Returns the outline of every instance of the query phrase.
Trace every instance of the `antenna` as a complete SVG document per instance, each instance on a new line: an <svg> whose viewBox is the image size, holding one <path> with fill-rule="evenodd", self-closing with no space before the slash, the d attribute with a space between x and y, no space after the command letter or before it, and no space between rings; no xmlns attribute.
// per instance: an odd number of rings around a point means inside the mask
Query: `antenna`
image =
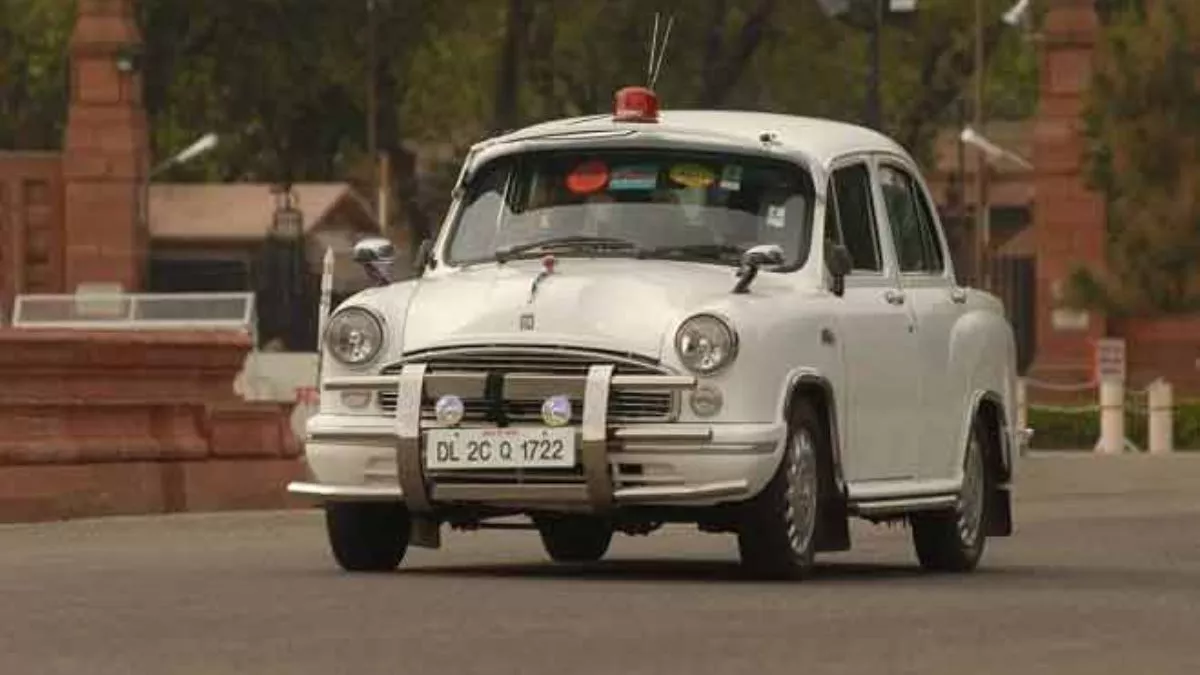
<svg viewBox="0 0 1200 675"><path fill-rule="evenodd" d="M647 77L647 87L653 89L661 71L674 20L673 14L668 17L661 44L659 44L658 39L660 20L660 15L657 11L655 14L653 32L650 50Z"/></svg>

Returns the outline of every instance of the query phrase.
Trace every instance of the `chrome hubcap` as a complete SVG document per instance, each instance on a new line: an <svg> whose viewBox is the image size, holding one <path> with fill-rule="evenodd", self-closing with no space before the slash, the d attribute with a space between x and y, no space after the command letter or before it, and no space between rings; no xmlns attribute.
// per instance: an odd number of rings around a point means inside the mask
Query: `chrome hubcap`
<svg viewBox="0 0 1200 675"><path fill-rule="evenodd" d="M983 465L981 448L977 438L973 432L968 445L966 460L964 464L964 480L959 501L958 533L963 544L967 546L973 546L980 535L985 494Z"/></svg>
<svg viewBox="0 0 1200 675"><path fill-rule="evenodd" d="M809 432L802 429L795 433L789 446L790 460L787 470L787 511L788 533L791 548L797 553L802 553L808 548L814 532L817 506L817 474L815 445Z"/></svg>

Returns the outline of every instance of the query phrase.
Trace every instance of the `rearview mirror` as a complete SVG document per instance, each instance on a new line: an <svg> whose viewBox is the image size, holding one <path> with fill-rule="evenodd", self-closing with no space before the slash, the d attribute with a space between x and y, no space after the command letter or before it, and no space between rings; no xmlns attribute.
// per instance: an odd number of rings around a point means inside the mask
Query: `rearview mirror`
<svg viewBox="0 0 1200 675"><path fill-rule="evenodd" d="M368 237L359 241L353 246L352 259L363 266L367 272L377 284L382 285L390 284L392 280L391 268L395 259L395 252L394 247L390 240L382 237Z"/></svg>
<svg viewBox="0 0 1200 675"><path fill-rule="evenodd" d="M847 248L842 244L831 244L827 251L826 264L832 278L832 292L839 297L843 295L845 290L845 277L852 272L853 261Z"/></svg>

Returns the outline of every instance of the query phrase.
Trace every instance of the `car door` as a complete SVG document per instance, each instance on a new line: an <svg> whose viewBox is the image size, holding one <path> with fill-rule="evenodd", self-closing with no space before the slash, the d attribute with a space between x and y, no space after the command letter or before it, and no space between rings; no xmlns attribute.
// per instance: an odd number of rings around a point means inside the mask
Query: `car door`
<svg viewBox="0 0 1200 675"><path fill-rule="evenodd" d="M920 399L919 476L923 479L952 478L957 475L955 465L968 395L961 388L966 380L965 374L957 373L951 360L952 332L963 312L966 294L955 282L943 234L932 210L925 189L914 168L897 158L881 157L877 163L879 184L890 232L896 251L901 285L915 315L920 368Z"/></svg>
<svg viewBox="0 0 1200 675"><path fill-rule="evenodd" d="M843 469L848 482L899 480L915 478L917 469L913 416L918 406L918 376L914 318L888 254L890 241L881 224L870 159L861 156L833 165L826 211L833 209L833 227L827 226L827 236L847 247L853 263L838 310L846 389L842 398L844 424L840 430L844 439Z"/></svg>

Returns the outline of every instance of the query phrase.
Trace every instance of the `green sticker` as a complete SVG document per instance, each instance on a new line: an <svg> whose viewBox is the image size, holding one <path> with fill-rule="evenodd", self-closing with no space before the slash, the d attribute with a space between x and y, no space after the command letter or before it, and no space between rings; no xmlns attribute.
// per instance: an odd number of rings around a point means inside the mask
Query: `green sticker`
<svg viewBox="0 0 1200 675"><path fill-rule="evenodd" d="M652 190L656 188L658 180L658 166L651 164L614 167L610 175L609 184L609 191L634 190Z"/></svg>

